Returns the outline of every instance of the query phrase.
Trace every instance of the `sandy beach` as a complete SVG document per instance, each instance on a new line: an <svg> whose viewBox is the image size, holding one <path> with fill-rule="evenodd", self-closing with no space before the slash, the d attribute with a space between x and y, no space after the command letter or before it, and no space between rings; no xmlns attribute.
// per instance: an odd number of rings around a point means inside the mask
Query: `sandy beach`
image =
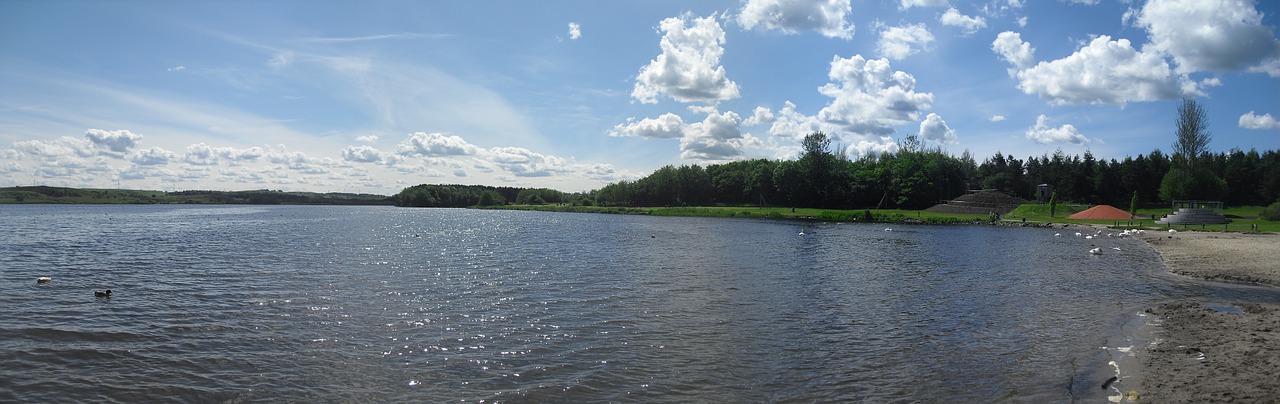
<svg viewBox="0 0 1280 404"><path fill-rule="evenodd" d="M1280 399L1280 343L1280 301L1273 304L1236 303L1221 307L1194 301L1177 301L1146 309L1155 339L1147 349L1138 353L1144 375L1136 401L1167 403L1243 402L1274 403ZM1249 283L1280 287L1280 235L1272 234L1261 235L1232 233L1188 232L1169 233L1152 231L1143 237L1162 257L1169 270L1174 273L1208 280Z"/></svg>

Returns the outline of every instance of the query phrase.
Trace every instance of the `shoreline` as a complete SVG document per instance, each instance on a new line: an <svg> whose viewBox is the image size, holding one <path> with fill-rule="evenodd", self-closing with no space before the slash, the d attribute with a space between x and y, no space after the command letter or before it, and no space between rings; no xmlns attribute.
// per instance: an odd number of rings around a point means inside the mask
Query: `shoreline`
<svg viewBox="0 0 1280 404"><path fill-rule="evenodd" d="M1152 339L1145 349L1135 350L1142 376L1136 395L1126 398L1150 402L1280 402L1280 385L1274 381L1280 378L1280 303L1210 302L1191 299L1180 299L1144 309ZM1207 280L1280 287L1280 239L1280 234L1262 234L1187 232L1168 233L1152 231L1140 238L1158 253L1169 272L1178 275Z"/></svg>

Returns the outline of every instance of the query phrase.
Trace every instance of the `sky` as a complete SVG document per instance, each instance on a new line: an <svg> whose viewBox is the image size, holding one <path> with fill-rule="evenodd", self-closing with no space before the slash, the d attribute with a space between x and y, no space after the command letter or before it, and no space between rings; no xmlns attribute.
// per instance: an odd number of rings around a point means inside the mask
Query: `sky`
<svg viewBox="0 0 1280 404"><path fill-rule="evenodd" d="M40 185L177 191L266 189L391 194L420 183L543 187L575 193L641 177L665 165L714 164L754 158L795 159L803 136L820 130L831 136L837 152L856 158L895 152L899 141L913 135L956 156L967 150L980 162L998 152L1022 159L1056 152L1114 160L1172 148L1177 105L1190 97L1207 109L1212 151L1280 149L1280 2L1272 0L1007 0L485 1L314 1L0 0L0 186Z"/></svg>

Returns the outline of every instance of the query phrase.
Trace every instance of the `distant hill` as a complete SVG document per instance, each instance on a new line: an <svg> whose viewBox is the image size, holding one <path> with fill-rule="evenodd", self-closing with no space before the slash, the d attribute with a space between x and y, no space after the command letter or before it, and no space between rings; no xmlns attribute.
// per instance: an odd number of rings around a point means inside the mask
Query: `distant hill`
<svg viewBox="0 0 1280 404"><path fill-rule="evenodd" d="M290 192L271 190L225 191L186 191L170 192L146 190L106 189L91 189L39 186L23 186L0 188L0 203L39 204L278 204L301 205L394 205L393 197L371 194L336 193Z"/></svg>

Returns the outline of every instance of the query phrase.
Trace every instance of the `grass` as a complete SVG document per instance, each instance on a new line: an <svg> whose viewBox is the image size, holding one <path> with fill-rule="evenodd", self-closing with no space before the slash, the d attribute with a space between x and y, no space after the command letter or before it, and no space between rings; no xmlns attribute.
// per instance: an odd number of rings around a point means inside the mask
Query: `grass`
<svg viewBox="0 0 1280 404"><path fill-rule="evenodd" d="M1224 209L1222 213L1232 222L1225 225L1179 225L1169 226L1155 223L1151 216L1159 217L1169 212L1169 208L1140 208L1137 212L1139 219L1125 220L1084 220L1068 219L1067 216L1088 207L1079 205L1059 205L1055 215L1050 216L1048 204L1023 204L1005 216L1004 220L1020 220L1024 218L1029 222L1098 225L1126 228L1164 229L1168 228L1210 231L1257 232L1280 232L1280 222L1269 221L1258 219L1263 206L1243 206Z"/></svg>
<svg viewBox="0 0 1280 404"><path fill-rule="evenodd" d="M937 213L914 210L889 210L883 209L857 210L769 207L737 207L723 206L701 207L608 207L586 206L532 205L506 205L482 208L565 212L631 214L662 216L691 217L759 218L772 219L804 219L843 222L867 221L869 213L871 222L913 222L943 224L966 223L989 220L987 215Z"/></svg>
<svg viewBox="0 0 1280 404"><path fill-rule="evenodd" d="M565 212L649 215L658 216L787 219L802 219L838 222L868 222L867 215L871 215L869 222L890 223L962 224L981 223L990 221L986 214L968 214L938 213L916 210L878 209L862 210L768 207L735 207L723 206L701 207L614 207L554 205L506 205L481 208ZM1090 206L1060 204L1055 215L1050 216L1048 204L1024 204L1002 217L1005 223L1048 223L1091 225L1102 225L1121 228L1165 229L1170 227L1157 224L1150 218L1153 214L1157 216L1167 213L1168 208L1139 209L1138 213L1147 219L1121 220L1086 220L1066 219L1068 215L1084 210ZM1263 207L1258 206L1226 208L1223 213L1233 222L1226 225L1179 225L1172 228L1210 231L1263 232L1280 232L1280 223L1257 219Z"/></svg>

